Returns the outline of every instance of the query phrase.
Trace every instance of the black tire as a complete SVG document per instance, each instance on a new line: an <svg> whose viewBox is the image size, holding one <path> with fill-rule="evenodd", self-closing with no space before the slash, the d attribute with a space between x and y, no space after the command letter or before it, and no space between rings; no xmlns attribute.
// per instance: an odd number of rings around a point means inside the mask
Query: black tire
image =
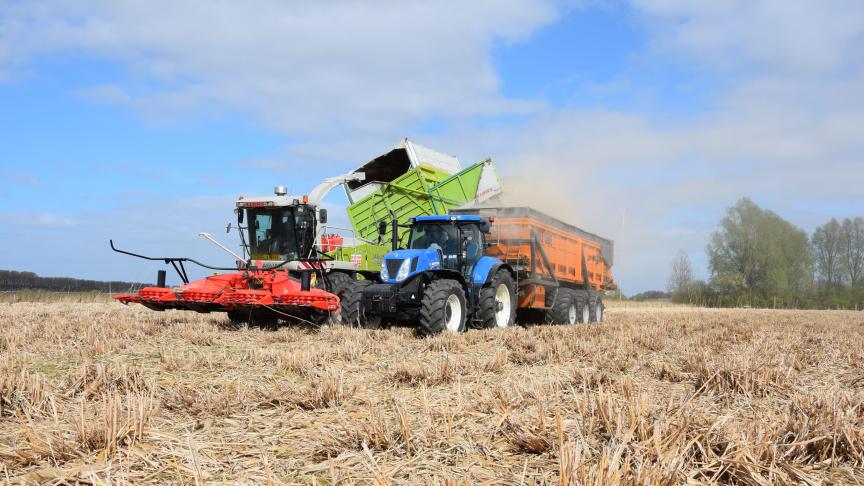
<svg viewBox="0 0 864 486"><path fill-rule="evenodd" d="M579 304L576 292L571 289L565 288L559 288L557 291L557 296L551 308L546 310L546 322L550 324L573 324L578 323L578 316Z"/></svg>
<svg viewBox="0 0 864 486"><path fill-rule="evenodd" d="M465 330L466 316L467 311L465 293L461 285L456 280L443 279L434 281L426 287L421 303L418 332L427 336L438 334L446 329L446 322L452 314L447 313L451 297L458 299L461 317L455 320L454 331L460 332Z"/></svg>
<svg viewBox="0 0 864 486"><path fill-rule="evenodd" d="M349 284L356 281L351 275L343 272L331 271L326 275L331 285L331 292L337 295ZM316 285L316 287L327 290L323 281L324 280L319 280Z"/></svg>
<svg viewBox="0 0 864 486"><path fill-rule="evenodd" d="M231 310L227 312L228 318L233 325L240 326L248 323L249 317L249 312L241 310Z"/></svg>
<svg viewBox="0 0 864 486"><path fill-rule="evenodd" d="M381 327L381 318L373 316L366 316L362 307L364 290L374 282L368 280L352 281L340 297L340 311L341 315L340 324L348 326L356 326L369 329L377 329Z"/></svg>
<svg viewBox="0 0 864 486"><path fill-rule="evenodd" d="M346 294L350 292L351 287L357 282L351 275L341 272L331 272L326 275L330 283L330 292L340 298L340 307L339 311L330 312L324 317L327 324L341 324L345 322L352 322L351 318L346 318L345 312L345 308L342 304ZM323 280L319 280L315 286L325 290L325 284Z"/></svg>
<svg viewBox="0 0 864 486"><path fill-rule="evenodd" d="M589 292L584 290L576 290L577 306L577 319L579 324L586 324L591 322L590 315L590 303Z"/></svg>
<svg viewBox="0 0 864 486"><path fill-rule="evenodd" d="M256 310L258 309L248 312L248 321L251 326L256 326L263 330L272 331L277 331L279 324L279 318L273 313L266 310Z"/></svg>
<svg viewBox="0 0 864 486"><path fill-rule="evenodd" d="M488 329L498 327L509 327L514 324L517 304L516 299L513 280L509 272L505 270L499 270L494 276L489 286L481 289L478 313L479 327ZM497 314L500 303L496 296L498 289L501 285L506 286L509 296L509 303L510 311L509 318L505 325L499 326L497 319Z"/></svg>
<svg viewBox="0 0 864 486"><path fill-rule="evenodd" d="M228 311L228 316L233 325L248 325L251 327L258 327L262 329L274 331L278 329L278 324L279 320L277 316L266 310L239 309L237 310Z"/></svg>
<svg viewBox="0 0 864 486"><path fill-rule="evenodd" d="M603 304L601 296L597 294L592 294L589 300L589 308L590 322L603 322L605 314L605 305Z"/></svg>

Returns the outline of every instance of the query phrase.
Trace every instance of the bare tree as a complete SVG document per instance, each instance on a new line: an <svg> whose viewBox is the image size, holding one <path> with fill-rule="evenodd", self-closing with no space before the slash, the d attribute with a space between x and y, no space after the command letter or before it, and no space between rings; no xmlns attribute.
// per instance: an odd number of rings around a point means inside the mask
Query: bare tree
<svg viewBox="0 0 864 486"><path fill-rule="evenodd" d="M864 276L864 218L858 217L853 219L847 218L842 222L841 241L841 265L849 282L852 287L858 286Z"/></svg>
<svg viewBox="0 0 864 486"><path fill-rule="evenodd" d="M675 296L688 294L693 282L693 277L692 266L687 252L680 248L671 263L671 268L667 283L667 291Z"/></svg>
<svg viewBox="0 0 864 486"><path fill-rule="evenodd" d="M818 273L824 283L829 290L833 288L840 283L841 271L842 233L842 228L840 224L836 219L832 218L829 222L817 228L814 232L811 238L811 243L814 259L816 263Z"/></svg>

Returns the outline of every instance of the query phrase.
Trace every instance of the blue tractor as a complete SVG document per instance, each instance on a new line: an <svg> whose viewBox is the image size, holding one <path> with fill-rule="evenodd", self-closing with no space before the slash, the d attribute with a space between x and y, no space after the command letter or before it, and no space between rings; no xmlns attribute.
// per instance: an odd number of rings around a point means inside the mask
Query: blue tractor
<svg viewBox="0 0 864 486"><path fill-rule="evenodd" d="M415 323L420 334L431 335L446 331L459 333L469 327L476 328L508 327L514 323L516 306L514 271L510 266L498 259L483 255L486 245L485 239L490 230L489 218L475 215L438 215L415 217L407 226L410 230L407 249L398 249L398 226L393 223L393 250L384 257L380 277L382 283L368 283L363 286L361 307L365 325L377 328L383 321ZM386 225L382 224L378 231L386 233Z"/></svg>

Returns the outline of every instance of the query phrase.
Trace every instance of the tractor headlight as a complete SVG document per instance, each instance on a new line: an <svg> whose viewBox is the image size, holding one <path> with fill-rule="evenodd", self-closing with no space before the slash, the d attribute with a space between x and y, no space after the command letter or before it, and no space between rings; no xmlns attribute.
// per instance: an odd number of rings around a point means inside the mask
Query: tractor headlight
<svg viewBox="0 0 864 486"><path fill-rule="evenodd" d="M407 278L410 270L411 258L406 258L400 266L396 276L396 280L399 281L403 280Z"/></svg>
<svg viewBox="0 0 864 486"><path fill-rule="evenodd" d="M385 281L390 279L390 277L387 269L386 260L382 260L381 267L380 278Z"/></svg>

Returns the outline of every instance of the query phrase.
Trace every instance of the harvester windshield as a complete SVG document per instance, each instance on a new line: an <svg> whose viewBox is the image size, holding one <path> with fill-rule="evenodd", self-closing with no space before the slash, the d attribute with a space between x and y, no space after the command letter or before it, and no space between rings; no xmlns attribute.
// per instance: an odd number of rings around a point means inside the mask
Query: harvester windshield
<svg viewBox="0 0 864 486"><path fill-rule="evenodd" d="M248 208L249 234L250 253L253 260L293 260L299 258L307 257L314 242L314 213L303 206L288 206L286 207L272 207Z"/></svg>

